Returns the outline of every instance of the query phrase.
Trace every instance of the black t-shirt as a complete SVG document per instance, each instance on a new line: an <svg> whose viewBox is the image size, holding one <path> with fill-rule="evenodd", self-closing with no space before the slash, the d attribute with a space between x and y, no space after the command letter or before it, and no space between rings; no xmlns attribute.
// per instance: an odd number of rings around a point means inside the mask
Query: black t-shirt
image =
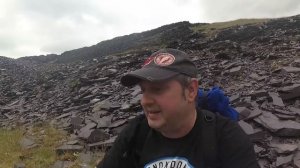
<svg viewBox="0 0 300 168"><path fill-rule="evenodd" d="M201 132L202 121L198 116L196 122L191 131L184 137L176 139L167 138L163 136L158 132L152 129L148 130L147 137L141 152L139 155L139 163L132 163L136 160L135 157L128 157L128 151L135 144L131 144L132 139L135 135L135 129L139 127L140 119L135 119L121 132L110 151L105 156L101 163L96 168L206 168L204 165L204 153L201 147L201 141L203 138ZM249 138L237 123L221 116L216 115L216 121L215 125L216 135L217 155L216 168L259 168L254 151L253 146L249 139Z"/></svg>
<svg viewBox="0 0 300 168"><path fill-rule="evenodd" d="M166 138L160 133L152 129L150 130L144 145L142 153L140 160L140 167L151 168L161 168L159 167L168 168L197 168L203 167L202 156L200 144L201 144L200 131L201 131L200 126L199 118L198 117L194 126L190 132L185 136L180 138L174 139Z"/></svg>

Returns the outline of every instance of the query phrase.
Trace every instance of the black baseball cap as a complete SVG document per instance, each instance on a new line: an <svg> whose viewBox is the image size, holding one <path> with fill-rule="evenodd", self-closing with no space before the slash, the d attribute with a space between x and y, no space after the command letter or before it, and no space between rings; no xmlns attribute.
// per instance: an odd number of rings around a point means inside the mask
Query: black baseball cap
<svg viewBox="0 0 300 168"><path fill-rule="evenodd" d="M141 80L145 80L153 82L163 81L171 78L179 74L187 75L187 76L195 78L197 77L197 69L194 63L190 60L185 52L175 49L166 48L159 50L151 55L145 62L141 69L136 70L128 73L124 75L121 79L121 84L125 86L131 86L135 85L141 81Z"/></svg>

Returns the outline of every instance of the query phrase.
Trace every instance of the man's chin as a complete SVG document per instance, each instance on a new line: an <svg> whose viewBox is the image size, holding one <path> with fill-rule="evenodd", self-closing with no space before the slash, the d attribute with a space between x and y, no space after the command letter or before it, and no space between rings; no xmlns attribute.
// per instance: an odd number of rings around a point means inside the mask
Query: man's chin
<svg viewBox="0 0 300 168"><path fill-rule="evenodd" d="M159 130L162 126L161 122L158 120L153 120L147 117L149 127L150 127L156 130Z"/></svg>

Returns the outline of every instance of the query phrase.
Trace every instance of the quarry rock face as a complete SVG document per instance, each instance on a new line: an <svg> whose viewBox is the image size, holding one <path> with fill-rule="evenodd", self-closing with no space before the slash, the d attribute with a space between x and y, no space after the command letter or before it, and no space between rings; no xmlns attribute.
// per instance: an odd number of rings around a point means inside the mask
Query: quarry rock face
<svg viewBox="0 0 300 168"><path fill-rule="evenodd" d="M231 105L236 108L240 115L239 125L250 137L254 145L258 160L261 167L300 167L299 161L300 109L300 15L290 18L276 19L268 22L255 25L247 25L228 28L216 33L214 37L204 37L206 35L188 36L188 39L178 41L175 37L169 42L167 47L176 48L186 51L197 66L199 74L199 87L210 88L215 85L223 88L230 100ZM75 139L57 149L58 154L65 151L79 151L88 150L92 151L110 147L120 132L131 119L143 113L142 109L139 103L141 92L138 86L130 88L123 87L120 83L121 76L140 67L148 55L159 48L148 48L130 51L115 55L109 55L91 60L68 63L42 63L33 59L19 59L15 60L0 56L0 127L13 127L20 124L27 126L40 121L44 122L48 121L67 131L75 137ZM24 138L23 143L26 147L35 143ZM64 164L58 161L56 165Z"/></svg>

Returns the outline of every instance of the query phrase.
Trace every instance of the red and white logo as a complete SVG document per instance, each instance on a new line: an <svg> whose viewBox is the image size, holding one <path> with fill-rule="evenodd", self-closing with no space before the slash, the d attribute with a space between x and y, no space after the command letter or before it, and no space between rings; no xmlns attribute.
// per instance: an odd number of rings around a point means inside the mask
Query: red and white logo
<svg viewBox="0 0 300 168"><path fill-rule="evenodd" d="M157 56L155 56L154 60L155 64L156 64L160 66L167 66L171 64L175 61L175 57L171 54L167 53L162 53L158 54Z"/></svg>
<svg viewBox="0 0 300 168"><path fill-rule="evenodd" d="M154 57L155 56L151 56L147 58L144 62L142 66L143 67L149 64L153 61Z"/></svg>

